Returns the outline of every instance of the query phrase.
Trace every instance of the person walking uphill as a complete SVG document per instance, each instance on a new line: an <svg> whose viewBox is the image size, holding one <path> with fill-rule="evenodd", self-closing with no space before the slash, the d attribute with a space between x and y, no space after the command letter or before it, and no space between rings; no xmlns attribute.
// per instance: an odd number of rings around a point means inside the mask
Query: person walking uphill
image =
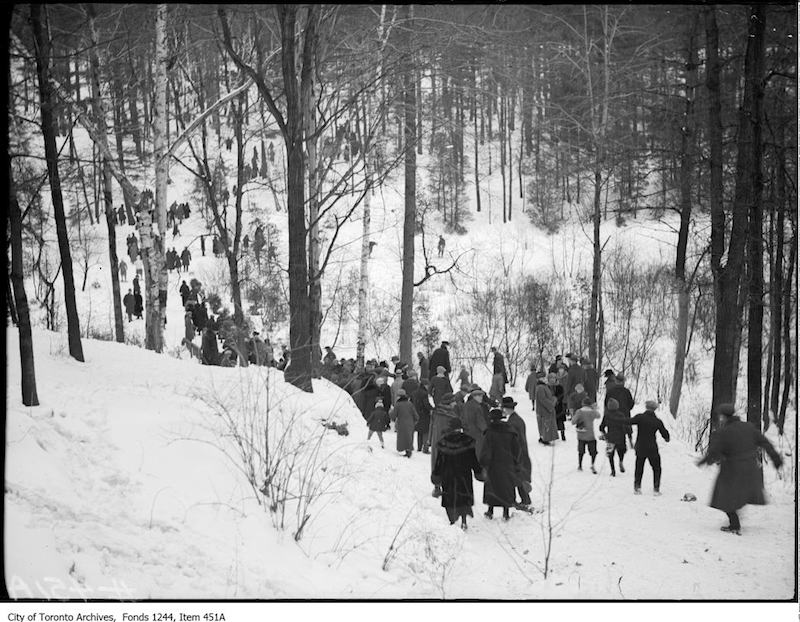
<svg viewBox="0 0 800 622"><path fill-rule="evenodd" d="M448 376L451 372L451 366L448 346L449 348L449 341L442 341L441 346L432 353L429 360L429 372L435 374L439 365L445 368L445 372Z"/></svg>
<svg viewBox="0 0 800 622"><path fill-rule="evenodd" d="M476 455L474 438L462 431L461 424L456 417L449 420L449 431L437 442L437 460L431 473L431 482L442 489L442 505L452 526L460 516L462 530L468 530L467 516L473 517L472 506L474 505L473 476L480 479L482 469Z"/></svg>
<svg viewBox="0 0 800 622"><path fill-rule="evenodd" d="M514 409L517 404L512 397L506 396L502 398L502 409L509 426L517 433L520 449L520 467L516 483L516 487L520 497L520 504L515 504L516 509L530 510L531 499L528 492L531 490L532 468L528 447L526 432L526 425L522 418L516 413Z"/></svg>
<svg viewBox="0 0 800 622"><path fill-rule="evenodd" d="M583 398L581 406L572 417L572 423L576 428L576 434L578 441L578 470L582 471L582 462L584 454L587 448L591 458L591 473L596 474L595 466L595 461L597 454L597 443L594 432L594 420L599 419L601 415L592 407L593 401L589 396Z"/></svg>
<svg viewBox="0 0 800 622"><path fill-rule="evenodd" d="M500 400L506 391L506 384L508 384L508 375L506 372L506 363L503 355L498 352L496 347L492 346L492 352L494 355L492 362L492 383L489 389L489 396L494 400Z"/></svg>
<svg viewBox="0 0 800 622"><path fill-rule="evenodd" d="M478 385L471 385L469 396L464 405L462 411L462 417L463 431L475 440L475 451L479 454L483 441L483 434L488 425L485 418L482 404L484 399L484 394Z"/></svg>
<svg viewBox="0 0 800 622"><path fill-rule="evenodd" d="M435 465L437 458L437 443L447 432L450 428L450 420L457 417L455 411L455 401L452 393L448 393L443 396L440 403L436 405L431 414L431 424L429 436L429 445L431 448L431 471ZM436 484L432 494L435 498L441 495L441 487Z"/></svg>
<svg viewBox="0 0 800 622"><path fill-rule="evenodd" d="M415 429L417 433L417 451L421 451L425 453L430 453L428 442L428 435L430 430L431 420L431 406L427 389L428 381L424 378L410 397L419 417Z"/></svg>
<svg viewBox="0 0 800 622"><path fill-rule="evenodd" d="M509 508L514 505L516 488L520 469L520 457L521 451L517 434L509 424L503 421L503 414L501 410L495 408L489 412L490 422L484 436L484 441L478 458L480 463L486 470L483 501L488 507L485 517L492 519L495 505L503 508L503 520L510 520Z"/></svg>
<svg viewBox="0 0 800 622"><path fill-rule="evenodd" d="M711 435L707 455L697 462L698 466L720 462L720 468L714 487L710 506L725 512L729 520L729 525L721 527L722 531L741 535L741 527L737 511L746 504L765 505L766 501L763 486L763 475L761 471L759 447L765 450L777 470L784 464L781 457L770 442L752 425L739 419L732 404L719 404L717 411L721 427Z"/></svg>
<svg viewBox="0 0 800 622"><path fill-rule="evenodd" d="M557 400L551 389L553 385L548 385L545 379L543 371L537 374L537 382L535 390L535 406L539 436L539 443L547 445L558 438L556 418L556 408ZM555 383L555 374L551 374L551 378Z"/></svg>
<svg viewBox="0 0 800 622"><path fill-rule="evenodd" d="M626 450L626 444L625 437L627 436L632 446L632 430L629 424L630 419L620 411L618 402L613 398L608 400L607 410L600 424L600 431L604 434L607 443L606 450L611 467L611 476L615 477L614 453L618 454L619 458L619 462L620 472L625 473L623 461Z"/></svg>
<svg viewBox="0 0 800 622"><path fill-rule="evenodd" d="M404 453L406 458L410 458L413 452L413 439L415 427L419 419L418 414L413 404L408 398L404 389L400 388L398 391L397 401L394 407L394 415L396 422L397 444L397 451Z"/></svg>
<svg viewBox="0 0 800 622"><path fill-rule="evenodd" d="M442 396L449 394L453 394L452 386L449 379L446 375L446 368L440 365L436 369L436 374L430 381L430 392L435 405L440 403Z"/></svg>

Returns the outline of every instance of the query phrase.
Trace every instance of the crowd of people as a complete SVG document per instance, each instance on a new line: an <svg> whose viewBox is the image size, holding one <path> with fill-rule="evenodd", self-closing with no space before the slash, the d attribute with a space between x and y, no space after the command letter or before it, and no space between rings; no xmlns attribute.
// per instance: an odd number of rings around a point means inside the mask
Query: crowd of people
<svg viewBox="0 0 800 622"><path fill-rule="evenodd" d="M460 527L466 531L474 503L473 480L483 481L484 517L493 520L495 508L501 508L504 521L512 518L511 508L531 512L532 468L525 421L516 411L517 401L504 393L508 380L503 356L493 347L492 386L489 393L470 381L469 372L462 366L458 376L458 391L452 387L449 344L446 340L427 358L420 352L416 368L393 357L391 363L369 360L348 387L368 426L368 441L376 434L381 447L385 447L383 434L394 424L397 452L410 459L415 451L430 455L431 481L451 524L460 520ZM599 377L588 358L570 353L557 356L547 371L532 369L525 387L536 415L539 443L547 447L567 440L565 422L570 422L576 433L577 469L583 472L585 453L589 453L591 474L597 474L598 441L602 441L612 477L625 472L624 458L629 447L635 454L633 493L640 496L646 463L653 473L653 495L660 495L662 468L657 436L669 443L669 432L656 413L660 403L646 399L643 411L633 415L634 401L624 376L609 369L604 372L602 411L598 401ZM711 506L724 510L730 521L722 530L740 534L741 528L736 511L746 503L765 503L761 481L755 476L760 468L755 452L759 446L769 454L777 469L782 460L769 442L754 428L737 420L730 404L720 407L721 430L712 435L708 454L699 464L723 461ZM351 369L353 360L338 360L329 347L322 364L333 370Z"/></svg>

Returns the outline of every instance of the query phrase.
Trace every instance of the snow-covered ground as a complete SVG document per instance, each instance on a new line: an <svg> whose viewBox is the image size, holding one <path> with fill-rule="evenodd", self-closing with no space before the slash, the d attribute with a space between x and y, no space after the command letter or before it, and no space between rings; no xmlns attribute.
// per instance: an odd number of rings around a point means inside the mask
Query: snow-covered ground
<svg viewBox="0 0 800 622"><path fill-rule="evenodd" d="M178 598L346 598L634 599L788 599L793 597L795 574L795 483L764 469L770 505L745 508L741 538L718 531L725 517L706 505L715 471L694 467L695 453L678 439L661 446L664 469L661 497L651 495L651 473L646 470L642 496L632 495L633 454L627 456L628 471L611 479L606 461L598 457L598 475L576 471L576 434L569 428L567 441L550 448L538 446L535 420L526 395L513 390L527 427L533 465L534 506L546 509L545 492L552 481L551 511L531 516L516 511L510 523L483 518L482 485L476 482L476 514L467 533L449 525L439 501L430 496L430 457L416 452L409 461L394 452L394 433L387 433L386 449L381 450L375 436L368 444L363 419L346 394L324 381L315 382L315 394L304 394L285 384L275 370L211 368L119 344L86 340L84 365L67 357L64 335L35 330L34 338L40 406L28 409L19 405L20 378L16 330L7 330L8 365L5 506L6 581L11 597L163 599ZM293 505L286 512L285 530L278 530L248 484L226 426L210 405L216 397L233 409L236 421L245 421L256 392L268 387L273 411L287 408L298 415L298 431L321 439L317 473L326 491L307 509L311 516L298 543L292 538L297 522ZM321 427L323 417L349 423L349 437ZM552 533L547 579L543 573L550 522ZM698 502L680 501L687 491L696 494ZM661 412L669 428L673 418Z"/></svg>

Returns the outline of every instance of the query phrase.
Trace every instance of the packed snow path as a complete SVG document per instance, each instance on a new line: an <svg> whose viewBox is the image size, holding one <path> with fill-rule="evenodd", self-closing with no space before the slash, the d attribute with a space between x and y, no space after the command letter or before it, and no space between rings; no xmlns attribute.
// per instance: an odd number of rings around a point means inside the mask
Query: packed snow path
<svg viewBox="0 0 800 622"><path fill-rule="evenodd" d="M770 505L744 508L742 537L719 532L725 515L706 506L716 470L695 468L695 453L678 439L660 444L664 471L660 498L652 495L652 473L646 465L641 497L633 495L633 451L626 454L626 471L611 479L604 453L597 455L597 476L588 471L589 455L584 456L584 471L578 472L575 432L567 422L567 440L546 448L538 444L536 423L526 394L512 390L526 424L533 467L533 504L544 512L530 515L514 510L510 522L483 518L482 484L475 482L476 506L467 533L449 525L439 500L431 497L430 456L416 452L409 460L394 451L395 434L387 431L383 450L375 436L368 444L363 420L346 395L325 381L315 381L315 394L306 395L283 383L279 372L252 367L247 370L211 368L119 344L85 340L86 364L68 358L64 336L36 330L34 340L41 407L20 406L17 330L7 330L6 550L5 571L11 597L60 598L488 598L515 599L791 599L794 577L794 481L780 480L770 466L765 469ZM347 474L313 508L299 544L292 539L293 512L287 512L287 530L277 531L238 468L218 448L227 443L202 396L263 381L267 372L275 394L302 411L305 424L317 430L320 418L331 414L350 425L349 437L327 431L324 448ZM553 525L547 579L543 575L548 519ZM548 517L545 498L552 466L552 507ZM699 497L697 502L680 501L687 491ZM658 412L669 428L673 423L668 414Z"/></svg>

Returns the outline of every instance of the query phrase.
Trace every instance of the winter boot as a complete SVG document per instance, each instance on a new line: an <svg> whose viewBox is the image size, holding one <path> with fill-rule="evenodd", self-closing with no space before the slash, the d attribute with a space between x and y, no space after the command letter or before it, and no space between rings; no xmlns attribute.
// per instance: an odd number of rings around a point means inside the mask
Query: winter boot
<svg viewBox="0 0 800 622"><path fill-rule="evenodd" d="M484 514L484 516L490 520L494 519L493 518L493 507L491 506L490 505L488 509Z"/></svg>
<svg viewBox="0 0 800 622"><path fill-rule="evenodd" d="M620 460L620 463L619 468L621 473L624 473L625 471L624 465Z"/></svg>
<svg viewBox="0 0 800 622"><path fill-rule="evenodd" d="M442 496L442 490L440 485L435 485L435 486L432 492L432 496L435 498L438 498Z"/></svg>
<svg viewBox="0 0 800 622"><path fill-rule="evenodd" d="M565 431L561 430L563 431L560 431L561 440L564 441L566 440L565 435Z"/></svg>
<svg viewBox="0 0 800 622"><path fill-rule="evenodd" d="M508 507L504 507L503 510L503 520L506 521L510 520L509 508Z"/></svg>
<svg viewBox="0 0 800 622"><path fill-rule="evenodd" d="M637 495L641 495L641 489L637 487L635 488L634 489L634 494Z"/></svg>

